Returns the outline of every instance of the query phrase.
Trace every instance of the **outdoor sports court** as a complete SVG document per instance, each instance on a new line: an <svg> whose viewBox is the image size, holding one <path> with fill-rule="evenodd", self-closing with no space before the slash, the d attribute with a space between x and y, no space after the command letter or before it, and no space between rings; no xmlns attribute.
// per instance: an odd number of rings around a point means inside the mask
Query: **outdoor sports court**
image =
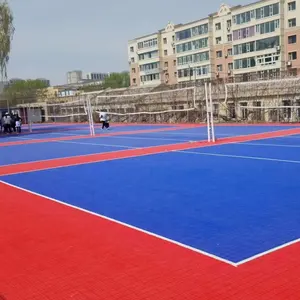
<svg viewBox="0 0 300 300"><path fill-rule="evenodd" d="M0 293L6 300L25 299L131 299L229 299L273 299L299 299L300 291L300 125L246 125L238 124L216 125L215 130L217 140L215 144L207 143L207 127L199 125L112 125L111 131L103 131L97 127L95 136L91 137L85 125L63 124L55 126L45 124L34 127L33 133L0 137L0 217L2 229L0 233Z"/></svg>

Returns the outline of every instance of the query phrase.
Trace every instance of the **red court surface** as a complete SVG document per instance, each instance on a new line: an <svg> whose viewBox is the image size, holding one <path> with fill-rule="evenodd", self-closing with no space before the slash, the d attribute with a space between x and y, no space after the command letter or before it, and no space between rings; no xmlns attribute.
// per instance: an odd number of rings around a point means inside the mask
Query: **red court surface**
<svg viewBox="0 0 300 300"><path fill-rule="evenodd" d="M0 184L2 195L9 195L9 202L2 196L0 201L1 205L0 217L2 226L0 233L1 248L0 263L1 267L0 278L0 292L7 300L86 299L128 299L132 300L151 299L198 299L289 300L298 300L300 293L300 243L295 244L236 267L223 263L211 258L97 216L63 205L4 184Z"/></svg>
<svg viewBox="0 0 300 300"><path fill-rule="evenodd" d="M280 248L271 250L241 263L232 264L224 262L214 256L192 250L187 247L101 216L51 199L3 182L0 177L0 299L11 300L97 300L102 299L123 300L183 300L300 300L300 240ZM300 134L300 128L285 129L277 131L219 138L213 146L205 141L180 143L61 158L0 166L0 176L66 167L97 162L158 154L167 152L261 140ZM0 146L16 148L20 145L83 138L79 135L20 141L2 142ZM167 129L155 128L133 131L135 133L146 133L163 131ZM132 131L123 131L124 135L133 133ZM95 175L101 180L101 173Z"/></svg>

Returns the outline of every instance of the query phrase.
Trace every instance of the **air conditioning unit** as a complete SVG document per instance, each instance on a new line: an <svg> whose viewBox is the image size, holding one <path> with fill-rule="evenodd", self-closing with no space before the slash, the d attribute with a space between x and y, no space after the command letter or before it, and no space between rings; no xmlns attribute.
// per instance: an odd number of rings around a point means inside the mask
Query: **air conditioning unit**
<svg viewBox="0 0 300 300"><path fill-rule="evenodd" d="M292 61L288 61L287 64L288 67L291 67L292 65Z"/></svg>
<svg viewBox="0 0 300 300"><path fill-rule="evenodd" d="M218 78L220 74L219 73L218 71L216 74L216 75Z"/></svg>
<svg viewBox="0 0 300 300"><path fill-rule="evenodd" d="M231 70L228 70L228 75L232 74L231 73Z"/></svg>
<svg viewBox="0 0 300 300"><path fill-rule="evenodd" d="M230 32L231 31L231 27L227 27L227 31Z"/></svg>
<svg viewBox="0 0 300 300"><path fill-rule="evenodd" d="M280 52L281 48L280 46L276 46L276 51L279 52Z"/></svg>
<svg viewBox="0 0 300 300"><path fill-rule="evenodd" d="M175 45L174 41L173 43L172 41L171 46L174 47Z"/></svg>

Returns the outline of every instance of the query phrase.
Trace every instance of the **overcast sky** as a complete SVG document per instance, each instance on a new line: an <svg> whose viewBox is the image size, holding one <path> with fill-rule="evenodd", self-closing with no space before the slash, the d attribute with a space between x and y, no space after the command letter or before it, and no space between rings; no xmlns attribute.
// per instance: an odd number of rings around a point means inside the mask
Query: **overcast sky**
<svg viewBox="0 0 300 300"><path fill-rule="evenodd" d="M41 77L50 79L52 84L62 84L66 82L66 72L71 70L78 69L85 71L106 72L128 70L127 47L127 41L136 37L157 31L159 29L164 28L168 21L176 23L183 23L202 18L213 12L217 11L223 1L217 0L186 0L182 1L168 0L152 0L148 1L134 0L120 0L116 1L98 0L9 0L14 14L16 30L12 46L12 51L8 71L8 78L36 78ZM252 2L251 0L230 0L226 3L232 6Z"/></svg>

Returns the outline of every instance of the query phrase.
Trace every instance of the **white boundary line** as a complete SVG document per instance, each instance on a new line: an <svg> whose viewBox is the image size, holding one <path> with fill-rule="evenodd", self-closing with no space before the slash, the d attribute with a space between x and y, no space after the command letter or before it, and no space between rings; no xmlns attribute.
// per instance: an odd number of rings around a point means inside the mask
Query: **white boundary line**
<svg viewBox="0 0 300 300"><path fill-rule="evenodd" d="M249 262L254 260L272 253L282 249L300 242L300 238L297 239L278 246L264 252L258 254L248 258L240 261L236 263L236 266L240 266L241 265Z"/></svg>
<svg viewBox="0 0 300 300"><path fill-rule="evenodd" d="M50 197L34 192L6 182L1 180L0 179L0 183L4 184L11 187L21 190L30 194L38 196L51 201L83 212L88 214L93 215L112 222L143 233L159 239L184 248L203 255L219 261L230 265L234 267L237 267L236 263L234 263L230 261L209 253L187 245L168 238L162 236L140 228L134 226L117 220L97 213L78 207Z"/></svg>
<svg viewBox="0 0 300 300"><path fill-rule="evenodd" d="M133 134L133 136L128 135L123 135L125 136L120 135L112 136L103 136L99 137L99 139L106 138L123 139L129 139L146 140L155 140L170 141L187 142L191 141L188 139L183 139L169 138L151 137L146 137L134 136L136 134ZM89 138L88 136L87 138ZM95 138L97 138L96 136ZM83 139L85 139L84 137Z"/></svg>
<svg viewBox="0 0 300 300"><path fill-rule="evenodd" d="M126 227L143 233L162 240L178 246L211 258L216 260L230 265L234 267L238 267L242 265L282 249L300 242L300 238L294 240L278 246L245 259L235 263L226 259L224 259L215 255L201 250L187 245L165 237L151 232L140 228L106 216L75 206L53 198L32 191L0 180L0 183L4 184L11 187L21 190L28 193L65 206L81 211L88 214L93 215L112 222Z"/></svg>
<svg viewBox="0 0 300 300"><path fill-rule="evenodd" d="M55 141L50 141L50 143L66 143L71 144L88 145L99 146L120 148L134 149L138 149L138 147L127 146L123 145L114 145L98 143L80 142L71 141L65 140L67 141L62 140L59 140ZM29 138L23 138L22 139L26 140ZM30 138L29 140L31 140ZM34 142L33 144L35 144Z"/></svg>
<svg viewBox="0 0 300 300"><path fill-rule="evenodd" d="M278 147L295 148L300 148L300 145L281 144L274 144L262 143L258 143L247 142L243 143L235 143L241 145L257 146L274 147Z"/></svg>
<svg viewBox="0 0 300 300"><path fill-rule="evenodd" d="M246 156L234 155L226 154L210 153L204 152L200 152L181 150L175 150L171 152L173 152L189 154L201 155L206 156L210 156L225 157L242 159L261 160L267 161L280 162L289 163L300 164L300 161L294 160L288 160L262 157Z"/></svg>
<svg viewBox="0 0 300 300"><path fill-rule="evenodd" d="M55 142L71 144L88 145L97 146L110 147L115 148L113 147L118 148L134 149L138 149L140 147L135 147L120 145L101 144L95 143L76 142L68 141L55 141Z"/></svg>

